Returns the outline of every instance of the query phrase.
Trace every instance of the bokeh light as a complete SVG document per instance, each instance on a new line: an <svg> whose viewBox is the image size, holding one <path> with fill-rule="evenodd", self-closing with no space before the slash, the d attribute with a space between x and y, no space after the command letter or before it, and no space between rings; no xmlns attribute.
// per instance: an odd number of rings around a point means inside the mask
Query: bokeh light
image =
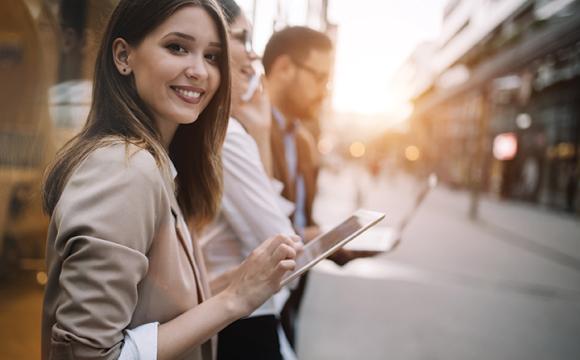
<svg viewBox="0 0 580 360"><path fill-rule="evenodd" d="M364 156L366 149L365 145L361 142L359 141L355 141L350 145L349 150L352 157L357 158Z"/></svg>
<svg viewBox="0 0 580 360"><path fill-rule="evenodd" d="M406 159L413 162L418 160L420 157L420 151L417 146L412 145L405 147L405 155Z"/></svg>

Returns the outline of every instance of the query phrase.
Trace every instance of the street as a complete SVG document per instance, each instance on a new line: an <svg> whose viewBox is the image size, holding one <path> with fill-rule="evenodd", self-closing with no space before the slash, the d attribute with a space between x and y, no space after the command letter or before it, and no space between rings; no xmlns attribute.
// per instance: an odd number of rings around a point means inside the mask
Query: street
<svg viewBox="0 0 580 360"><path fill-rule="evenodd" d="M463 191L452 191L441 185L431 193L410 224L399 248L392 253L369 259L356 260L341 268L330 262L324 262L313 271L307 289L300 320L298 341L299 359L578 359L580 355L580 223L572 217L526 204L500 201L483 197L480 207L480 220L473 222L468 220L469 194ZM338 222L358 206L387 213L386 225L395 225L411 205L419 184L406 175L386 174L371 178L359 169L350 167L338 173L323 172L319 182L320 196L314 209L321 224Z"/></svg>

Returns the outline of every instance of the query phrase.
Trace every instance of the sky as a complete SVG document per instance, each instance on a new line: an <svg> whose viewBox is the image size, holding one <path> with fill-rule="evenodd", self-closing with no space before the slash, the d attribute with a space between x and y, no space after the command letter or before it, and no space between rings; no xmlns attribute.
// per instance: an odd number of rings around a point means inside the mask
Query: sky
<svg viewBox="0 0 580 360"><path fill-rule="evenodd" d="M332 102L334 109L339 112L349 112L367 114L377 114L398 116L408 112L408 104L391 79L418 43L426 40L435 39L439 33L445 0L357 0L356 2L341 0L331 0L329 6L329 19L338 25L334 90Z"/></svg>
<svg viewBox="0 0 580 360"><path fill-rule="evenodd" d="M393 76L419 42L436 38L440 30L443 8L447 0L357 0L356 2L344 0L329 0L329 20L338 25L335 72L333 87L332 107L337 112L376 115L393 119L405 117L410 111L409 105L392 81ZM276 2L271 0L237 0L251 18L253 6L256 3L256 22L254 26L254 43L258 52L261 52L270 35L272 15L276 13ZM288 1L290 14L304 14L306 1Z"/></svg>

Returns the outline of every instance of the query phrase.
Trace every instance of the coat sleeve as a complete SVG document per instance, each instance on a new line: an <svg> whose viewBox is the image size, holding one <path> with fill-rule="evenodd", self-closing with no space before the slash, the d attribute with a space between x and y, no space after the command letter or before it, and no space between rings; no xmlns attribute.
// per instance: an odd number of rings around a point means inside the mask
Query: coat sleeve
<svg viewBox="0 0 580 360"><path fill-rule="evenodd" d="M148 267L147 253L158 227L159 215L164 206L163 186L161 174L153 157L147 151L139 151L127 158L123 145L115 149L100 149L93 152L79 167L70 178L63 192L53 215L57 224L58 233L54 244L56 254L62 263L58 283L59 300L51 333L50 345L51 359L116 359L120 354L124 339L123 331L127 329L138 300L138 285L147 273Z"/></svg>

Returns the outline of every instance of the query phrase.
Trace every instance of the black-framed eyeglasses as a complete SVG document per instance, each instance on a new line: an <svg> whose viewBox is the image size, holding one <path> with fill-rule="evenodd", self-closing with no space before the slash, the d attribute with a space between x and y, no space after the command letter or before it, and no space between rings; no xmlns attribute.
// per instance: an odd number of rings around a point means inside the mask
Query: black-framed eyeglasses
<svg viewBox="0 0 580 360"><path fill-rule="evenodd" d="M325 72L322 72L306 64L300 62L293 59L291 59L292 61L297 67L306 71L312 76L316 83L321 84L328 84L329 80L329 74Z"/></svg>
<svg viewBox="0 0 580 360"><path fill-rule="evenodd" d="M252 37L250 32L246 29L230 29L230 37L244 44L244 48L247 53L252 53L253 51Z"/></svg>

